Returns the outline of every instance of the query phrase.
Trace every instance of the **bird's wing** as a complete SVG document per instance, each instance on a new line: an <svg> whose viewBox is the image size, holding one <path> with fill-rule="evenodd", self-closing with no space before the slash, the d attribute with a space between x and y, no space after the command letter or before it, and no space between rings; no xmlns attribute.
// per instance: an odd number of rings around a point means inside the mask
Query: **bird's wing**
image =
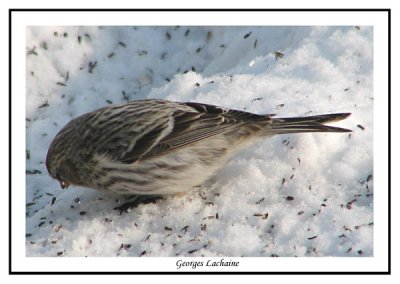
<svg viewBox="0 0 400 284"><path fill-rule="evenodd" d="M119 160L125 163L131 163L141 159L146 159L162 155L193 143L206 139L210 137L230 131L250 120L266 120L266 116L260 115L234 110L226 109L210 105L195 103L185 103L184 105L190 107L193 111L176 110L167 121L160 123L160 122L144 135L137 140L134 146L130 151L126 151L125 155Z"/></svg>

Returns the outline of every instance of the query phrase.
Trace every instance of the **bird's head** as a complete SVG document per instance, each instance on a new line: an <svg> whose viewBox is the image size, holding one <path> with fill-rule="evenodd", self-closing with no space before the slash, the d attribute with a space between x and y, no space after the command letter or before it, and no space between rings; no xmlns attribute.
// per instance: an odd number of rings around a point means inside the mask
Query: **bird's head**
<svg viewBox="0 0 400 284"><path fill-rule="evenodd" d="M68 151L65 149L65 145L61 143L57 143L60 141L56 138L50 146L47 154L46 161L46 166L49 173L53 178L59 181L61 188L66 189L72 184L79 185L83 184L78 180L80 175L77 169L78 168L73 161L74 159L68 155Z"/></svg>

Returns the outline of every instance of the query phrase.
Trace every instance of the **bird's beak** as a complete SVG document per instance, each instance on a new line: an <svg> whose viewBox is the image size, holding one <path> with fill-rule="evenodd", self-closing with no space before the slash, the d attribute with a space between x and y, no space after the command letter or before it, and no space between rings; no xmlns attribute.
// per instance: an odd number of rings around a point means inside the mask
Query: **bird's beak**
<svg viewBox="0 0 400 284"><path fill-rule="evenodd" d="M62 189L67 189L69 186L71 184L63 180L58 181L60 182L60 185Z"/></svg>

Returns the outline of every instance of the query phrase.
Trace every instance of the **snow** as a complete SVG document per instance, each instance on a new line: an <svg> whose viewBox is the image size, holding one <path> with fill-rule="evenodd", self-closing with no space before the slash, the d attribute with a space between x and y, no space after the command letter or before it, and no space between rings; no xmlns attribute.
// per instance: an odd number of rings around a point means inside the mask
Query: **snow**
<svg viewBox="0 0 400 284"><path fill-rule="evenodd" d="M373 209L373 29L367 26L295 27L206 27L141 27L55 27L31 26L26 29L26 101L26 151L26 256L120 256L227 257L312 256L342 256L367 257L374 256L373 237L374 226ZM349 118L336 124L354 131L350 134L294 134L267 138L239 153L208 182L185 195L173 196L148 204L142 204L121 216L114 208L124 202L124 197L76 187L63 190L48 174L44 163L48 147L56 134L71 118L110 104L146 98L159 98L177 101L201 102L258 113L273 113L281 117L343 112L352 112Z"/></svg>

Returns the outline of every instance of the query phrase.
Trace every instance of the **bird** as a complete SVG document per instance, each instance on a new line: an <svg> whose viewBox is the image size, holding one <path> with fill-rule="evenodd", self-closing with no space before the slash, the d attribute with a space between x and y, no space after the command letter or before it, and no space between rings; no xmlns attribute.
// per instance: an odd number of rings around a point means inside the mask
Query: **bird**
<svg viewBox="0 0 400 284"><path fill-rule="evenodd" d="M51 177L59 181L61 188L65 189L72 185L95 189L112 193L136 196L163 196L184 193L205 182L232 157L241 150L262 139L281 134L315 132L346 133L352 130L326 125L347 118L351 113L338 113L299 117L278 118L273 114L258 114L196 102L179 102L157 99L131 101L123 104L110 105L74 118L61 129L50 144L46 159L46 167Z"/></svg>

